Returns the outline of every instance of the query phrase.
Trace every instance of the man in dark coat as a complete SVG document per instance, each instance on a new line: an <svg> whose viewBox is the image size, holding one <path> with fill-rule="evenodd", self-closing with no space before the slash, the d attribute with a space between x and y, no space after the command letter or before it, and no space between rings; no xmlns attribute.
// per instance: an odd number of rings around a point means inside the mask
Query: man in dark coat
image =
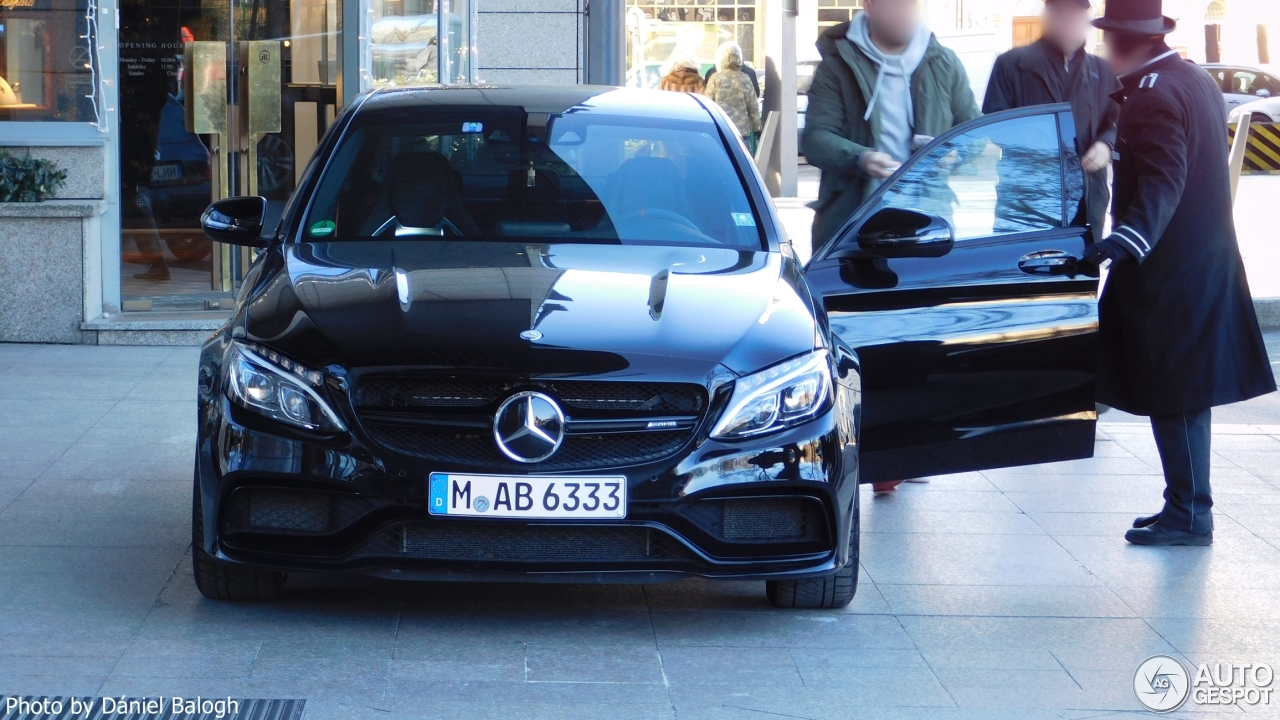
<svg viewBox="0 0 1280 720"><path fill-rule="evenodd" d="M1120 103L1112 235L1089 248L1085 259L1098 264L1110 260L1110 271L1100 304L1101 359L1097 379L1098 401L1128 412L1150 416L1166 479L1165 504L1159 514L1137 519L1125 539L1141 545L1206 545L1212 542L1210 471L1210 408L1272 392L1276 387L1256 317L1234 231L1226 143L1226 116L1220 89L1202 69L1182 59L1162 41L1175 22L1161 15L1160 0L1108 0L1105 16L1093 22L1105 30L1110 59L1123 87L1113 96Z"/></svg>
<svg viewBox="0 0 1280 720"><path fill-rule="evenodd" d="M1008 51L997 58L988 84L982 111L987 114L1013 108L1067 102L1071 104L1076 128L1077 148L1086 177L1085 205L1089 214L1077 220L1090 222L1096 237L1101 237L1109 195L1107 170L1115 143L1119 107L1109 96L1120 86L1105 61L1086 52L1085 46L1089 30L1090 0L1045 0L1045 11L1042 19L1043 35L1035 43Z"/></svg>

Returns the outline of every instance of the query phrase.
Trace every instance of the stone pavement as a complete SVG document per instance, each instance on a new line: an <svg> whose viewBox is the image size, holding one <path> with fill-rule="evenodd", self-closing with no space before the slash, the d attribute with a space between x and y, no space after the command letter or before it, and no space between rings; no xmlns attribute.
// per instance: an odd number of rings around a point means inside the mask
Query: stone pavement
<svg viewBox="0 0 1280 720"><path fill-rule="evenodd" d="M767 607L761 583L684 582L647 586L431 584L400 585L367 579L291 578L291 597L280 605L217 603L200 598L191 579L188 537L196 349L0 345L0 694L306 697L308 718L447 718L914 719L1082 718L1139 715L1131 681L1138 662L1158 652L1197 662L1267 663L1280 669L1280 406L1275 396L1218 411L1213 462L1217 533L1214 547L1157 549L1126 546L1120 535L1133 516L1158 509L1162 484L1150 431L1140 419L1104 414L1094 459L935 478L888 495L863 497L862 570L858 595L847 611L781 611ZM1254 717L1280 716L1280 698L1268 707L1217 710ZM1270 334L1274 360L1280 360L1280 335ZM1187 706L1176 717L1215 711Z"/></svg>

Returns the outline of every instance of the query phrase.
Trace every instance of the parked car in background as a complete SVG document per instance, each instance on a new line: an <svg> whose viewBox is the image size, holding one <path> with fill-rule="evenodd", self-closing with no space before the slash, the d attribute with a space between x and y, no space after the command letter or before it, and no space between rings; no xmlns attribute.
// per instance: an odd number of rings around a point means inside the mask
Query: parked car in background
<svg viewBox="0 0 1280 720"><path fill-rule="evenodd" d="M1205 64L1201 66L1214 78L1222 90L1227 107L1230 110L1242 104L1254 101L1260 98L1280 97L1280 71L1249 66L1217 64Z"/></svg>
<svg viewBox="0 0 1280 720"><path fill-rule="evenodd" d="M1236 106L1230 113L1231 122L1236 122L1240 116L1247 114L1251 116L1252 122L1257 123L1280 123L1280 95L1252 101Z"/></svg>

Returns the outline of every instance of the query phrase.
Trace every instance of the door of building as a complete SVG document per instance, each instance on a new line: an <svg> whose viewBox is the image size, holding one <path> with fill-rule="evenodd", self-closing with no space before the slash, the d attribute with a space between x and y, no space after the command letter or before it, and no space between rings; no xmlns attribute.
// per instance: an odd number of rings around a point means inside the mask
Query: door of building
<svg viewBox="0 0 1280 720"><path fill-rule="evenodd" d="M1035 15L1030 17L1014 17L1012 28L1013 32L1012 47L1022 47L1033 43L1041 37L1041 19Z"/></svg>
<svg viewBox="0 0 1280 720"><path fill-rule="evenodd" d="M340 102L342 0L120 0L120 69L121 296L123 311L227 309L250 258L245 250L208 241L199 228L200 215L212 199L248 194L263 195L274 212L282 207Z"/></svg>

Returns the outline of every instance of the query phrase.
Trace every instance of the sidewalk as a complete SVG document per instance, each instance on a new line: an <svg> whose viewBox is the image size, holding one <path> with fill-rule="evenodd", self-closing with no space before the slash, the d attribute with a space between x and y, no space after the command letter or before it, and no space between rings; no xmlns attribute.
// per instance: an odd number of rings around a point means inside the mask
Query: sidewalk
<svg viewBox="0 0 1280 720"><path fill-rule="evenodd" d="M210 602L199 596L192 581L189 536L197 348L0 345L0 694L305 698L307 719L526 718L641 720L853 720L1079 720L1094 716L1145 718L1132 690L1136 665L1153 654L1170 654L1188 663L1266 663L1280 667L1280 409L1267 398L1215 411L1213 474L1216 545L1202 548L1142 548L1125 545L1121 535L1133 517L1159 508L1162 478L1149 426L1107 413L1091 459L940 477L878 497L862 489L862 568L857 596L847 611L780 611L767 607L762 583L688 581L659 585L396 584L363 578L292 577L288 601L276 604ZM1280 697L1266 707L1186 707L1172 717L1192 718L1208 710L1255 718L1280 716ZM1270 333L1274 360L1280 360L1280 334Z"/></svg>

